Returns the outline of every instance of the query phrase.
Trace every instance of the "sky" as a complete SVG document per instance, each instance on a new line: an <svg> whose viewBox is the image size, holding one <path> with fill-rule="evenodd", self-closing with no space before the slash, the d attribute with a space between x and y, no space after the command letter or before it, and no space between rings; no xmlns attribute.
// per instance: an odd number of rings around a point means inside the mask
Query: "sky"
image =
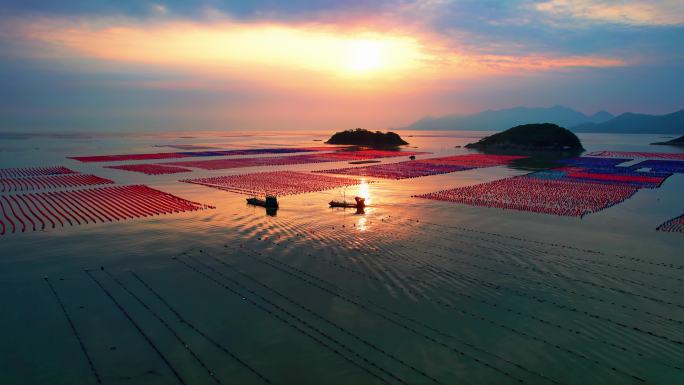
<svg viewBox="0 0 684 385"><path fill-rule="evenodd" d="M589 114L604 110L617 114L627 111L660 114L684 109L684 0L639 1L567 0L368 0L161 1L93 0L3 0L0 4L0 131L30 131L269 130L330 129L361 127L379 129L405 126L422 117L472 113L487 109L564 105Z"/></svg>

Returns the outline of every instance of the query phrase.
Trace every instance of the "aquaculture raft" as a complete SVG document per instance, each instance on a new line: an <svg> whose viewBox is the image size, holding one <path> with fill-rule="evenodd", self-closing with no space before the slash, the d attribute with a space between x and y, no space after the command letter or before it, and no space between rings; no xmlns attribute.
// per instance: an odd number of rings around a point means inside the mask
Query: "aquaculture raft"
<svg viewBox="0 0 684 385"><path fill-rule="evenodd" d="M676 232L684 234L684 215L681 215L662 224L656 228L657 231L666 232Z"/></svg>
<svg viewBox="0 0 684 385"><path fill-rule="evenodd" d="M273 172L252 173L240 175L222 176L194 179L185 179L180 182L197 184L237 193L255 196L277 196L292 195L320 191L359 184L360 180L288 171L275 171Z"/></svg>
<svg viewBox="0 0 684 385"><path fill-rule="evenodd" d="M68 174L73 174L77 173L77 172L62 166L50 166L46 167L33 167L11 168L0 168L0 179L21 178L39 176L51 175Z"/></svg>
<svg viewBox="0 0 684 385"><path fill-rule="evenodd" d="M191 172L192 170L185 168L181 167L164 165L152 164L133 164L131 165L107 166L105 168L117 169L122 170L143 173L149 175L174 174L175 173Z"/></svg>
<svg viewBox="0 0 684 385"><path fill-rule="evenodd" d="M638 191L637 187L626 185L564 180L558 179L545 179L528 176L519 176L477 185L441 191L416 196L421 198L446 201L471 205L514 210L527 211L564 216L574 216L579 217L608 208L629 198Z"/></svg>
<svg viewBox="0 0 684 385"><path fill-rule="evenodd" d="M93 175L75 174L51 175L30 177L9 179L0 179L0 192L8 192L47 189L95 185L110 184L114 181Z"/></svg>
<svg viewBox="0 0 684 385"><path fill-rule="evenodd" d="M406 161L395 163L391 163L360 167L352 167L315 171L319 173L336 174L373 177L387 179L403 179L420 177L469 170L479 168L490 167L508 164L514 160L524 158L523 156L506 156L474 154L472 155L463 155L423 159L415 161Z"/></svg>
<svg viewBox="0 0 684 385"><path fill-rule="evenodd" d="M0 195L0 234L40 230L60 226L107 222L159 215L207 209L214 207L189 201L144 185L104 187L67 191L44 192L4 195Z"/></svg>

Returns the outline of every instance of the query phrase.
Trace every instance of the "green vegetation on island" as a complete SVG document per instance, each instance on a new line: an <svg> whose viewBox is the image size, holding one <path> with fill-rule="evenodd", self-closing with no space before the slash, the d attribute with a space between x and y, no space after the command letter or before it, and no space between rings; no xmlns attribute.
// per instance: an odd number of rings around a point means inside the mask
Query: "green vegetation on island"
<svg viewBox="0 0 684 385"><path fill-rule="evenodd" d="M522 151L580 151L584 150L578 137L573 133L567 129L551 123L540 123L538 124L527 124L514 127L507 130L484 138L475 143L469 144L465 147L474 149L485 150Z"/></svg>
<svg viewBox="0 0 684 385"><path fill-rule="evenodd" d="M329 144L354 145L373 147L394 147L408 144L408 142L404 141L399 135L393 132L384 133L379 131L371 131L359 128L351 130L347 130L335 133L326 143Z"/></svg>
<svg viewBox="0 0 684 385"><path fill-rule="evenodd" d="M680 146L684 146L684 135L683 135L678 138L673 139L668 141L652 143L654 145L663 145Z"/></svg>

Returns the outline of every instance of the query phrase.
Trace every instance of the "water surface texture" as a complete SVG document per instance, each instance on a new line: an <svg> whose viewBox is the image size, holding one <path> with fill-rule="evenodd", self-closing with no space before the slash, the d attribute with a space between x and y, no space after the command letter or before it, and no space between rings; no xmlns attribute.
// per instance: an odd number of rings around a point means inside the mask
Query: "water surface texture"
<svg viewBox="0 0 684 385"><path fill-rule="evenodd" d="M143 184L214 209L0 236L0 331L0 384L539 384L684 384L684 235L655 231L660 224L684 213L684 174L674 174L658 189L642 189L625 202L579 219L418 199L414 195L492 181L531 172L517 164L402 180L364 179L359 185L279 198L281 207L274 215L245 203L246 196L177 180L275 170L312 171L351 166L343 162L194 171L180 174L148 175L103 167L164 161L80 163L66 156L181 151L155 145L225 149L321 146L322 133L305 132L289 134L204 133L124 136L3 136L0 142L1 167L59 166L113 180L117 185ZM485 134L460 132L403 132L412 150L432 152L417 159L470 153L459 147ZM658 136L585 134L580 137L588 151L682 151L675 148L649 146ZM365 195L367 213L328 208L327 201ZM380 159L383 164L407 159L403 157Z"/></svg>

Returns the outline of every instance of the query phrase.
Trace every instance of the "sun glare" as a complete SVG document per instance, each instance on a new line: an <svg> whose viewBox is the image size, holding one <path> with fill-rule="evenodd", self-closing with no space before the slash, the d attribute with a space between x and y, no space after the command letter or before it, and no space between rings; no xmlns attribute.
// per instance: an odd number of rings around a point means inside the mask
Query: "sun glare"
<svg viewBox="0 0 684 385"><path fill-rule="evenodd" d="M381 42L370 40L354 40L349 43L348 54L348 65L351 70L357 72L365 72L379 69L383 63L382 53L383 49Z"/></svg>

